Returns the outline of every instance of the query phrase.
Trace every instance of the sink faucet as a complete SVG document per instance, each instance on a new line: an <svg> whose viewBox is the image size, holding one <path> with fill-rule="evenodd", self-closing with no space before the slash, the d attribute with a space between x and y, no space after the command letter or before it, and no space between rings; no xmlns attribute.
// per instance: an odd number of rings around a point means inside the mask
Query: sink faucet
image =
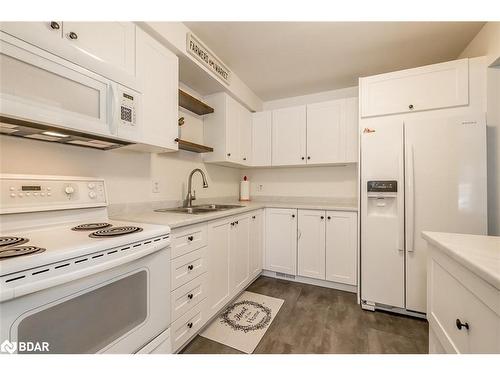
<svg viewBox="0 0 500 375"><path fill-rule="evenodd" d="M197 168L192 171L191 172L188 178L188 186L187 190L188 190L184 206L187 207L192 207L192 201L196 199L195 191L191 192L192 186L192 178L195 173L198 172L201 174L203 181L203 188L207 188L209 186L208 185L205 174L201 169Z"/></svg>

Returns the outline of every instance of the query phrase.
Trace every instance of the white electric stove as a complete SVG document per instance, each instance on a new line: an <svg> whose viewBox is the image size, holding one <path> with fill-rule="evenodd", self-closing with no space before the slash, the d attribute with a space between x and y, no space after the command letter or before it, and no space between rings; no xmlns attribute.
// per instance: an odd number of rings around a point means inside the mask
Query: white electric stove
<svg viewBox="0 0 500 375"><path fill-rule="evenodd" d="M170 322L170 229L166 226L108 220L105 181L94 178L40 176L0 175L0 344L1 352L103 353L168 352L170 347L168 329Z"/></svg>

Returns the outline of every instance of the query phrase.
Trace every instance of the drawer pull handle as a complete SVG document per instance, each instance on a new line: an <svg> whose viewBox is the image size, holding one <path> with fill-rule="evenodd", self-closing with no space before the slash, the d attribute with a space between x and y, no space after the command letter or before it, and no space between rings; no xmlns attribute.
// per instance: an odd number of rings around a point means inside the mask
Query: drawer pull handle
<svg viewBox="0 0 500 375"><path fill-rule="evenodd" d="M190 321L187 325L187 327L191 329L193 327L193 323L191 322Z"/></svg>
<svg viewBox="0 0 500 375"><path fill-rule="evenodd" d="M324 216L321 216L320 219L323 220L324 218Z"/></svg>
<svg viewBox="0 0 500 375"><path fill-rule="evenodd" d="M469 330L469 324L467 322L463 323L459 320L461 319L456 319L456 325L458 330L461 330L463 326L466 330Z"/></svg>
<svg viewBox="0 0 500 375"><path fill-rule="evenodd" d="M189 265L188 268L188 270L193 270L194 266L193 265Z"/></svg>
<svg viewBox="0 0 500 375"><path fill-rule="evenodd" d="M189 295L188 293L188 298L191 299L193 299L193 295L191 292Z"/></svg>
<svg viewBox="0 0 500 375"><path fill-rule="evenodd" d="M194 239L194 237L193 236L189 236L188 238L187 236L188 241L193 241Z"/></svg>

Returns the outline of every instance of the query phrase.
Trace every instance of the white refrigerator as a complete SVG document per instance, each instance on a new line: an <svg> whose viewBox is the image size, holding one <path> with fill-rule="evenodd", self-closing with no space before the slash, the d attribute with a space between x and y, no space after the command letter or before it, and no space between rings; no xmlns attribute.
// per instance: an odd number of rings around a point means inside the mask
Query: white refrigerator
<svg viewBox="0 0 500 375"><path fill-rule="evenodd" d="M484 114L470 116L408 120L386 118L376 119L368 123L361 136L361 224L361 266L361 293L362 307L370 309L377 308L426 313L426 243L421 237L421 231L435 231L480 234L487 234L486 126Z"/></svg>

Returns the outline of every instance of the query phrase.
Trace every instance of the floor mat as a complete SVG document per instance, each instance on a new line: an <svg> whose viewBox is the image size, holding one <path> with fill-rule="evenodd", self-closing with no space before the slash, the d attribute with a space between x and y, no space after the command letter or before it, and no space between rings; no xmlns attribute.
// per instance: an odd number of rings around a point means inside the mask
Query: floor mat
<svg viewBox="0 0 500 375"><path fill-rule="evenodd" d="M253 352L278 313L285 300L245 291L216 318L200 335L206 338L223 344L249 354Z"/></svg>

